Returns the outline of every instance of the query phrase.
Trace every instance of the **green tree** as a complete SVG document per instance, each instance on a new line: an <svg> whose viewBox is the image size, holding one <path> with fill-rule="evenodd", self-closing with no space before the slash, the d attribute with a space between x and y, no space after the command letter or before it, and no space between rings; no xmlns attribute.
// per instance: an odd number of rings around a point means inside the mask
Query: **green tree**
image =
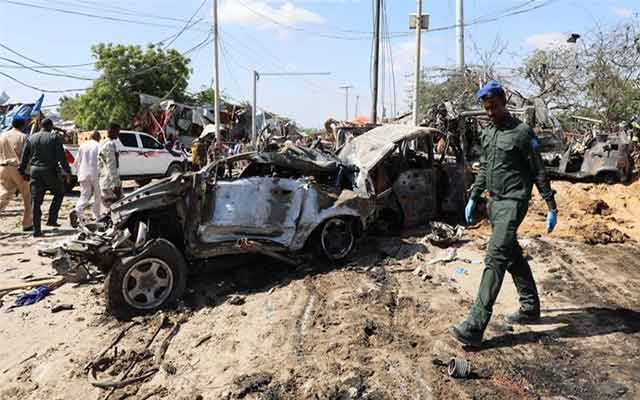
<svg viewBox="0 0 640 400"><path fill-rule="evenodd" d="M63 120L75 120L78 114L77 106L78 104L79 95L73 97L65 96L61 97L59 101L60 103L59 111L60 115Z"/></svg>
<svg viewBox="0 0 640 400"><path fill-rule="evenodd" d="M138 110L138 94L143 93L164 98L171 98L181 102L188 99L185 92L191 72L189 66L190 60L175 50L165 50L154 45L148 45L145 49L136 45L118 45L102 43L92 46L92 52L96 62L96 69L102 72L101 76L95 80L91 88L84 94L75 98L65 98L61 106L66 115L74 115L76 125L84 129L102 129L110 122L116 122L126 127Z"/></svg>
<svg viewBox="0 0 640 400"><path fill-rule="evenodd" d="M212 88L206 88L192 95L192 98L190 99L190 103L200 106L208 106L213 107L215 99L215 90ZM222 99L225 95L220 95Z"/></svg>

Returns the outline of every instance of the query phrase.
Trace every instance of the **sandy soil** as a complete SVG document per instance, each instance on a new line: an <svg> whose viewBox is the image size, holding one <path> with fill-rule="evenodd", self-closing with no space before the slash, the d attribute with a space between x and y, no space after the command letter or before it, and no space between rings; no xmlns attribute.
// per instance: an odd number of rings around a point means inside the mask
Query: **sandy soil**
<svg viewBox="0 0 640 400"><path fill-rule="evenodd" d="M160 369L149 378L115 391L110 399L578 399L640 399L640 250L634 240L640 239L639 214L640 185L601 186L555 182L561 215L558 233L544 234L544 209L537 198L523 226L521 242L531 260L543 302L543 320L536 326L508 326L500 316L517 308L517 297L512 282L507 276L481 350L462 349L447 336L447 327L465 318L480 279L488 229L486 223L471 231L457 245L458 261L429 265L429 261L448 252L424 241L424 232L415 231L402 238L367 238L349 262L336 266L316 262L295 269L262 257L228 273L209 271L192 276L187 294L179 308L137 319L116 346L107 352L96 376L100 380L113 379L134 360L138 360L129 376L137 376L153 367ZM0 318L0 399L104 399L110 391L91 386L85 368L130 322L120 322L105 314L100 282L90 284L64 286L40 302L5 314L16 293L5 296ZM36 241L18 233L19 202L15 201L0 217L0 281L14 281L29 273L40 277L50 273L49 260L37 256L38 246L64 238L73 232L67 228L46 232L45 240ZM583 232L598 221L630 236L624 244L586 245ZM473 368L472 380L450 379L441 363L454 356L468 358ZM583 210L595 200L604 200L612 209L609 215L593 215ZM52 306L64 303L74 304L74 310L51 313ZM61 217L64 222L75 198L68 198ZM162 343L168 346L162 357Z"/></svg>

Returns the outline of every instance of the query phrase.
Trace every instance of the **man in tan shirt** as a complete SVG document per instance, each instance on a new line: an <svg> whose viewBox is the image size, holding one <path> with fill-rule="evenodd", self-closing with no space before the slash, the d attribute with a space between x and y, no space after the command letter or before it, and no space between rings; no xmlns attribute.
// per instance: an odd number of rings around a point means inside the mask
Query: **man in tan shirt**
<svg viewBox="0 0 640 400"><path fill-rule="evenodd" d="M33 221L30 189L28 180L21 176L18 170L27 136L21 130L26 126L26 120L17 118L12 121L12 129L0 135L0 211L4 210L17 190L19 191L23 199L24 208L22 224L23 226L23 231L29 231L33 229Z"/></svg>

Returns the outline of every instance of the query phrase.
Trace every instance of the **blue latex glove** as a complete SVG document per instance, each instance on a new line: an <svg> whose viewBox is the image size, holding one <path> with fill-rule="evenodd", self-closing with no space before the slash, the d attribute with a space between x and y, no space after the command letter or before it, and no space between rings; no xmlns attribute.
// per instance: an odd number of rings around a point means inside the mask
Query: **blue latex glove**
<svg viewBox="0 0 640 400"><path fill-rule="evenodd" d="M475 200L471 199L470 198L465 208L465 219L468 225L472 223L472 215L475 208L476 204Z"/></svg>
<svg viewBox="0 0 640 400"><path fill-rule="evenodd" d="M546 225L548 233L550 233L555 229L557 222L557 211L550 211L547 213L546 224Z"/></svg>

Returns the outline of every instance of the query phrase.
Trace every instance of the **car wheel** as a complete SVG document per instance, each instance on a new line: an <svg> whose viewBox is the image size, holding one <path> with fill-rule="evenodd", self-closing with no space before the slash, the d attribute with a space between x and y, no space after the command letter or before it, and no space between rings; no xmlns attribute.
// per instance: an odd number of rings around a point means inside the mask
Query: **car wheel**
<svg viewBox="0 0 640 400"><path fill-rule="evenodd" d="M106 298L107 311L120 319L127 319L134 316L155 311L173 303L182 295L186 287L187 267L183 256L175 246L166 240L158 239L153 242L138 256L117 260L107 277L104 291Z"/></svg>
<svg viewBox="0 0 640 400"><path fill-rule="evenodd" d="M171 164L168 169L166 175L170 177L171 176L182 173L183 172L183 168L179 164L173 163L175 164Z"/></svg>
<svg viewBox="0 0 640 400"><path fill-rule="evenodd" d="M322 225L319 230L316 239L316 246L319 254L331 260L337 261L346 258L351 252L355 246L356 241L356 237L353 224L351 220L340 218L331 218Z"/></svg>

